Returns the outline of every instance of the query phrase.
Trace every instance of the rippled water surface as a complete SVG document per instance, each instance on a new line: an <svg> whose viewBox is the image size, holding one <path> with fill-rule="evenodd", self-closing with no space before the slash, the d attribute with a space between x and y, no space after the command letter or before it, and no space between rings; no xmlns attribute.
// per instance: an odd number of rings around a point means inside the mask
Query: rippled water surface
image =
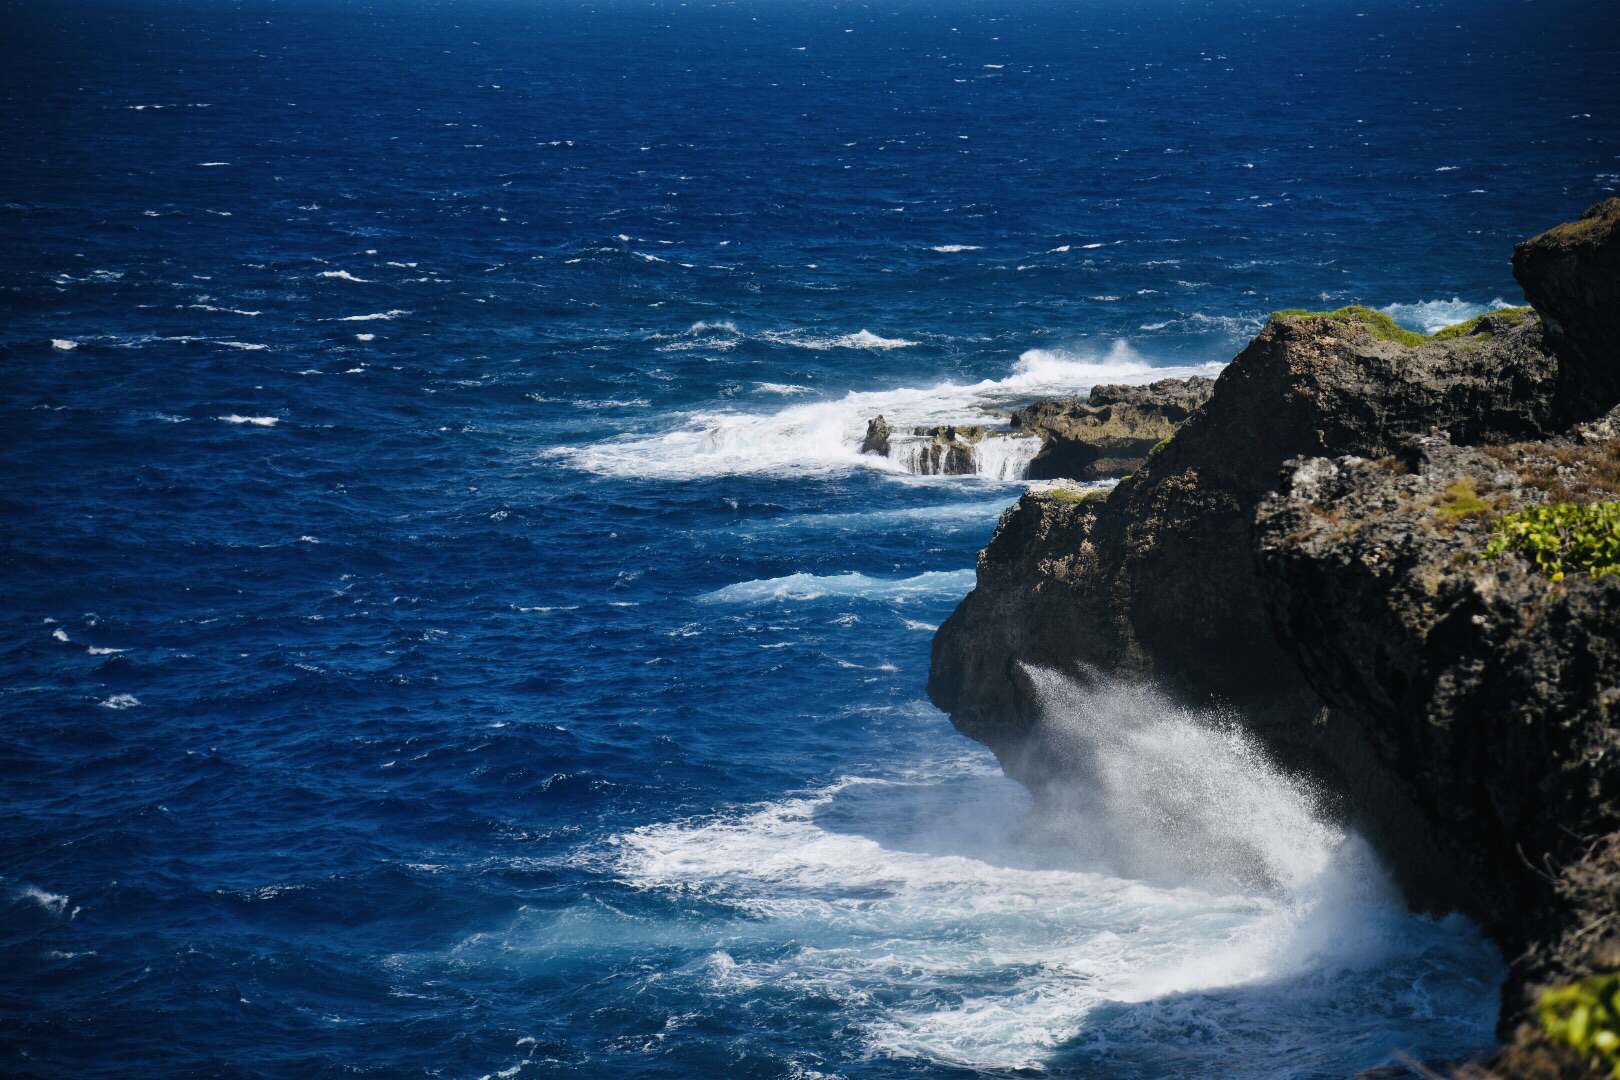
<svg viewBox="0 0 1620 1080"><path fill-rule="evenodd" d="M0 294L6 562L0 784L0 1073L33 1077L972 1076L1030 1070L1085 1077L1343 1077L1393 1058L1464 1056L1489 1041L1501 961L1465 922L1406 916L1369 853L1227 725L1139 691L1079 691L1051 673L1048 711L1092 765L1071 806L1040 814L922 695L932 631L971 586L974 557L1020 486L984 478L919 478L857 450L866 419L959 424L1038 395L1219 369L1275 308L1365 302L1431 329L1520 297L1505 262L1512 243L1620 188L1620 29L1602 4L972 3L152 2L75 3L0 5Z"/></svg>

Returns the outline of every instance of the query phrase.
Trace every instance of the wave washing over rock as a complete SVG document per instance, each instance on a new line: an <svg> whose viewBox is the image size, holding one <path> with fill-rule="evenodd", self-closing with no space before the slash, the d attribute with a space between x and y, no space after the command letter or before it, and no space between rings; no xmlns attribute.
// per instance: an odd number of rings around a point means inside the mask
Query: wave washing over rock
<svg viewBox="0 0 1620 1080"><path fill-rule="evenodd" d="M923 475L958 474L1007 481L1021 480L1043 444L1007 428L1006 411L1052 394L1072 394L1101 382L1143 384L1170 377L1205 376L1218 372L1221 365L1209 363L1188 367L1157 366L1122 340L1100 356L1027 349L1004 378L968 384L945 383L924 387L849 392L839 399L799 403L771 413L713 411L690 414L673 430L627 434L590 445L560 448L551 455L577 468L604 475L677 478L768 473L828 473L862 466ZM962 444L954 461L932 451L929 430L944 431L980 431L983 445ZM895 437L879 452L863 453L875 416L882 416ZM986 419L1004 430L985 433ZM741 334L731 323L724 324L727 334Z"/></svg>

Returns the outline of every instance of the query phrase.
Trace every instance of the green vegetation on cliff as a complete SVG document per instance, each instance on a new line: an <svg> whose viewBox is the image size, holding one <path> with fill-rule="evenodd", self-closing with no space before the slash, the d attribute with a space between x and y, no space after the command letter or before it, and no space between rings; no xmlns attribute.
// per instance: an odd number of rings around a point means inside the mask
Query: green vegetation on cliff
<svg viewBox="0 0 1620 1080"><path fill-rule="evenodd" d="M1473 335L1481 321L1488 317L1495 317L1503 320L1510 326L1516 326L1523 322L1534 310L1529 307L1507 307L1488 312L1457 324L1443 328L1433 334L1431 340L1438 341Z"/></svg>
<svg viewBox="0 0 1620 1080"><path fill-rule="evenodd" d="M1426 343L1430 340L1426 335L1403 328L1387 314L1361 305L1352 305L1334 311L1324 312L1313 312L1302 309L1288 309L1276 312L1272 315L1272 319L1293 319L1314 320L1329 319L1346 323L1357 322L1366 326L1376 337L1411 347L1415 347Z"/></svg>
<svg viewBox="0 0 1620 1080"><path fill-rule="evenodd" d="M1589 1059L1596 1059L1614 1077L1620 1080L1620 980L1619 973L1563 985L1545 991L1538 1002L1537 1015L1542 1028L1550 1038Z"/></svg>
<svg viewBox="0 0 1620 1080"><path fill-rule="evenodd" d="M1620 502L1611 501L1587 505L1561 504L1528 508L1505 516L1496 525L1495 534L1486 547L1485 556L1490 559L1510 550L1520 553L1533 562L1551 580L1560 581L1569 573L1620 574Z"/></svg>
<svg viewBox="0 0 1620 1080"><path fill-rule="evenodd" d="M1351 305L1332 311L1313 312L1302 309L1285 309L1272 314L1271 319L1337 320L1341 322L1362 324L1381 340L1391 341L1410 347L1417 347L1432 342L1473 335L1482 319L1493 316L1505 318L1509 325L1517 325L1532 313L1531 307L1504 308L1482 314L1464 322L1443 328L1432 335L1428 335L1402 327L1388 314L1360 305Z"/></svg>

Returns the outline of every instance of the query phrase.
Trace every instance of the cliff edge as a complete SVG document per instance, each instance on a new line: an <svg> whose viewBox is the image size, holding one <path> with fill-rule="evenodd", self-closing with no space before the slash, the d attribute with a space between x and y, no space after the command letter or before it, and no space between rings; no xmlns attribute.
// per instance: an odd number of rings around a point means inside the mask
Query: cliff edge
<svg viewBox="0 0 1620 1080"><path fill-rule="evenodd" d="M1483 557L1496 523L1534 507L1603 499L1615 421L1592 422L1620 400L1620 200L1518 247L1514 270L1535 308L1496 313L1427 338L1366 309L1280 313L1223 371L1207 401L1112 493L1082 498L1069 488L1032 489L1006 512L978 563L978 583L934 640L928 692L962 732L992 747L1009 773L1037 791L1059 776L1058 754L1044 753L1029 666L1092 670L1151 681L1189 702L1234 706L1276 757L1339 796L1346 816L1386 857L1411 902L1423 909L1465 911L1481 920L1515 964L1504 997L1504 1034L1516 1029L1540 984L1609 968L1612 932L1590 928L1616 910L1610 872L1620 777L1609 773L1619 637L1620 577L1572 575L1556 582L1512 551Z"/></svg>

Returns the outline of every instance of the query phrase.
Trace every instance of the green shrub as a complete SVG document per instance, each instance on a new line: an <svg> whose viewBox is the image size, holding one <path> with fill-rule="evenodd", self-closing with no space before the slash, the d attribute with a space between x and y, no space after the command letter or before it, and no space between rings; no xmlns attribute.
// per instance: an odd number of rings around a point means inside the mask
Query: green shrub
<svg viewBox="0 0 1620 1080"><path fill-rule="evenodd" d="M1612 974L1549 989L1542 994L1537 1004L1537 1015L1542 1028L1551 1039L1590 1059L1595 1057L1615 1078L1620 1078L1620 1002L1616 999L1620 988L1620 974Z"/></svg>
<svg viewBox="0 0 1620 1080"><path fill-rule="evenodd" d="M1495 534L1484 550L1489 559L1511 550L1528 557L1550 580L1559 581L1568 573L1620 574L1620 502L1612 501L1581 506L1567 503L1530 508L1507 515L1496 525Z"/></svg>
<svg viewBox="0 0 1620 1080"><path fill-rule="evenodd" d="M1159 440L1148 452L1147 457L1150 459L1157 457L1170 443L1174 435Z"/></svg>

